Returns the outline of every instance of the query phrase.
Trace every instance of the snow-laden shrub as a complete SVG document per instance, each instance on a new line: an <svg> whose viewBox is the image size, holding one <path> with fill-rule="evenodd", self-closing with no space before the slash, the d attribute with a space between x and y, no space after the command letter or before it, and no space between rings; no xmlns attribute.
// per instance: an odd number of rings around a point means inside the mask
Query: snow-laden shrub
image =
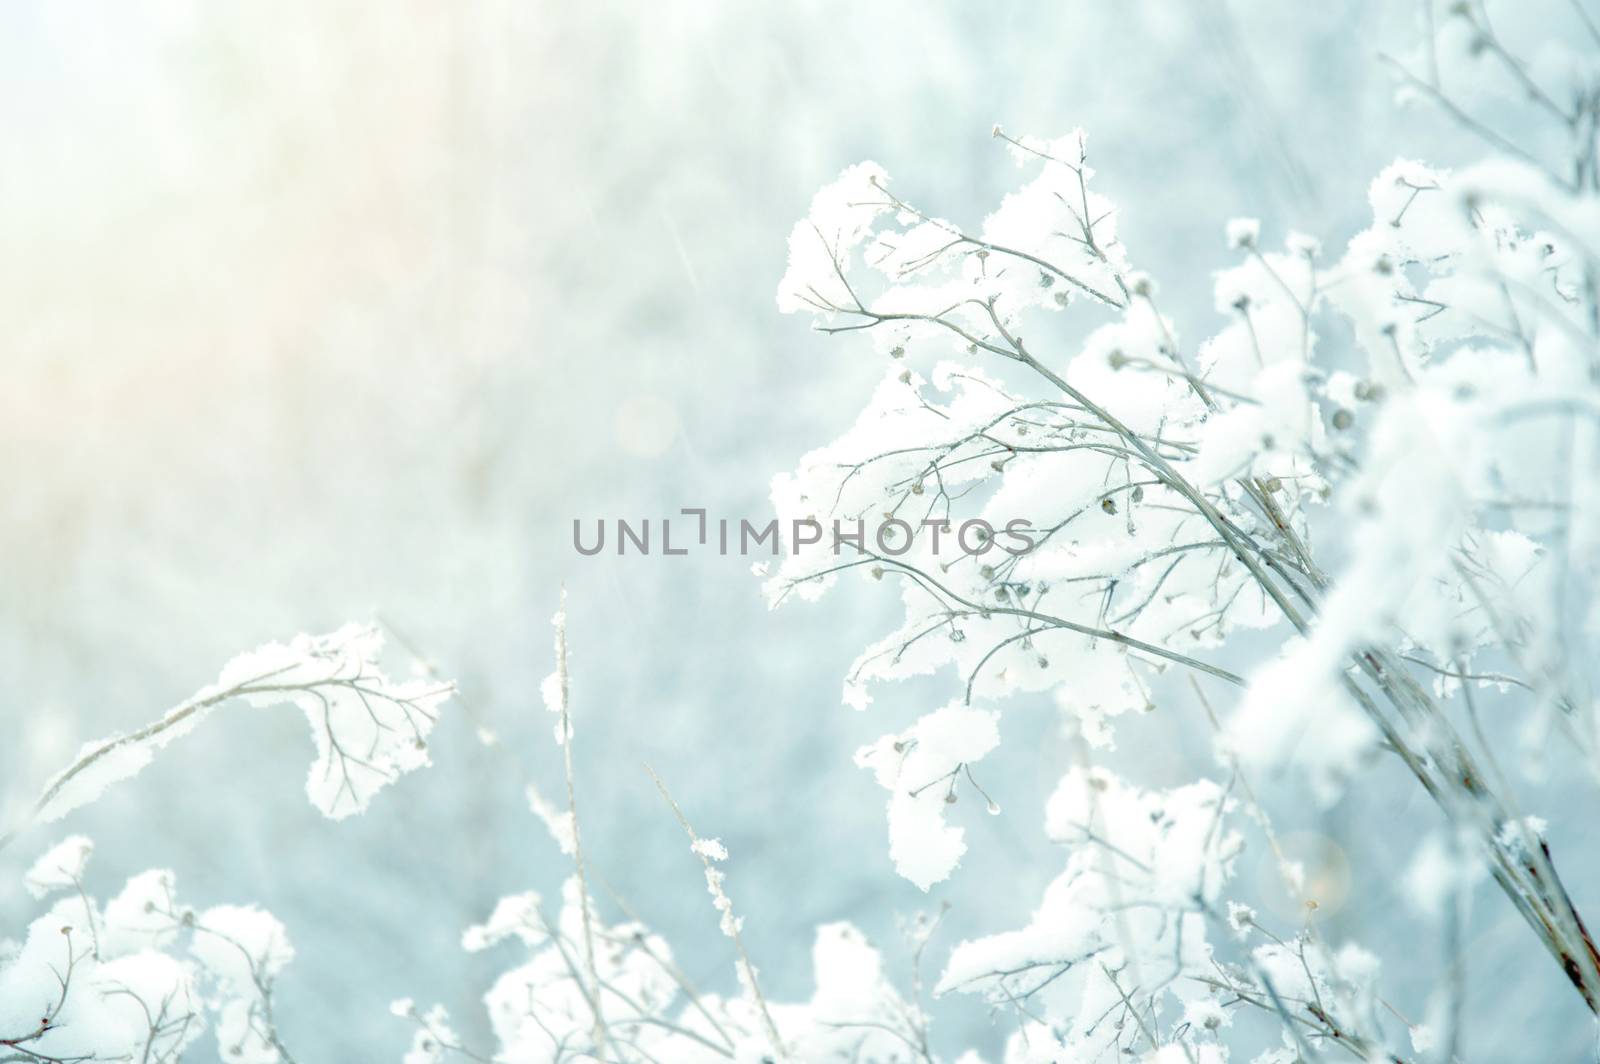
<svg viewBox="0 0 1600 1064"><path fill-rule="evenodd" d="M1370 185L1371 224L1334 257L1301 233L1270 242L1255 219L1218 220L1233 260L1212 279L1220 327L1199 342L1183 337L1118 232L1118 209L1097 190L1084 131L1049 140L992 132L1024 173L1021 185L974 227L920 208L874 163L848 167L795 227L777 305L832 335L866 334L888 367L854 425L772 484L780 528L832 529L832 536L794 535L765 585L772 604L818 597L848 577L894 588L906 618L849 668L842 700L864 710L874 684L951 670L961 697L858 755L888 790L889 850L900 873L924 889L954 873L967 846L944 812L967 789L992 806L971 767L1000 742L996 706L1011 695L1051 695L1081 756L1046 811L1046 827L1070 855L1029 925L957 946L939 988L979 993L1020 1021L1006 1060L1226 1060L1240 1008L1282 1028L1281 1060L1310 1059L1332 1042L1363 1059L1452 1058L1460 1001L1452 979L1435 998L1436 1030L1396 1022L1374 1003L1378 960L1359 944L1323 942L1313 929L1279 940L1227 893L1239 808L1271 839L1270 811L1255 807L1250 780L1293 770L1326 805L1378 756L1396 757L1457 830L1410 879L1435 912L1485 870L1591 1009L1600 1008L1600 958L1536 821L1520 814L1508 754L1480 728L1474 692L1516 690L1523 749L1544 751L1556 737L1598 766L1593 642L1600 634L1594 582L1600 557L1600 173L1595 155L1600 94L1594 25L1573 17L1582 44L1530 67L1502 40L1481 4L1455 4L1417 74L1400 64L1407 91L1439 102L1496 150L1493 158L1454 173L1399 159ZM1093 763L1115 740L1118 718L1173 700L1214 717L1220 781L1145 793ZM1508 77L1535 115L1525 132L1561 147L1553 162L1475 118L1448 93L1463 68ZM1219 944L1238 935L1256 942L1229 965ZM1560 88L1540 79L1560 66Z"/></svg>
<svg viewBox="0 0 1600 1064"><path fill-rule="evenodd" d="M273 1012L273 983L294 955L285 929L273 916L251 905L222 905L199 911L180 902L173 871L152 869L135 876L104 906L84 892L81 876L94 848L90 839L74 835L52 847L26 872L25 885L34 898L51 899L48 910L30 922L22 941L0 946L0 1060L48 1062L108 1061L175 1062L209 1027L222 1059L257 1064L293 1061L278 1034ZM399 775L429 763L426 740L453 687L433 680L393 681L380 669L381 634L374 629L349 626L329 635L264 646L229 662L218 680L160 718L138 730L85 745L70 765L49 782L32 810L31 824L53 822L142 770L160 749L191 731L207 716L233 699L257 706L293 705L306 713L317 752L306 785L311 802L333 820L364 811L375 792Z"/></svg>

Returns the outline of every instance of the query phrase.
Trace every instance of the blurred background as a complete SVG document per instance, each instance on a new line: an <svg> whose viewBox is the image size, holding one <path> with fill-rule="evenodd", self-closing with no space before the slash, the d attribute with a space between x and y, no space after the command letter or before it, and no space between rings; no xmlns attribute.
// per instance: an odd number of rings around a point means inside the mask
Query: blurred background
<svg viewBox="0 0 1600 1064"><path fill-rule="evenodd" d="M1062 859L1044 843L1039 811L1066 760L1047 699L1008 706L1002 750L983 778L1006 814L966 820L971 851L955 878L926 897L891 871L880 789L849 760L855 748L947 701L950 678L882 690L864 715L838 704L842 670L894 617L894 601L854 590L768 614L744 559L578 556L571 547L572 519L661 517L689 505L764 520L768 479L850 423L883 368L866 346L828 340L774 311L787 234L818 186L863 157L886 166L899 192L938 214L976 223L1018 177L989 129L1055 135L1082 125L1134 262L1159 278L1165 307L1194 339L1215 325L1208 272L1227 263L1221 226L1236 214L1261 216L1269 242L1297 227L1337 247L1367 221L1366 183L1397 154L1448 164L1475 157L1475 147L1423 109L1400 109L1377 53L1417 45L1417 6L1372 0L1335 6L1232 0L955 4L515 2L65 3L0 6L0 794L8 822L84 741L151 720L255 644L380 616L463 691L434 743L434 766L384 791L364 818L325 822L303 798L311 744L299 713L231 707L101 802L0 852L0 937L20 931L32 912L17 873L56 836L81 830L100 843L88 885L104 896L145 867L172 867L190 904L257 901L286 922L299 955L279 986L283 1036L307 1060L396 1060L411 1034L385 1007L400 995L448 1004L471 1045L487 1044L478 999L512 954L463 954L459 932L513 890L555 891L569 867L526 806L525 785L560 791L560 760L536 686L552 667L550 615L568 588L578 783L591 861L672 945L698 984L730 991L734 972L696 864L641 766L659 771L700 831L729 845L729 884L770 994L809 997L811 926L853 919L906 971L896 916L952 903L943 943L1021 924ZM1416 836L1353 837L1342 825L1429 809L1381 768L1372 791L1302 824L1314 871L1364 885L1325 913L1334 931L1432 958L1436 945L1393 900ZM1518 962L1516 995L1485 975L1468 984L1505 1019L1473 1029L1489 1060L1539 1030L1550 1059L1571 1059L1591 1036L1558 976L1486 894L1472 932L1485 973ZM1120 756L1140 783L1173 783L1212 769L1206 732L1175 707L1124 731ZM970 1001L941 1008L937 1044L994 1049L1005 1030ZM1431 964L1385 985L1421 1011Z"/></svg>

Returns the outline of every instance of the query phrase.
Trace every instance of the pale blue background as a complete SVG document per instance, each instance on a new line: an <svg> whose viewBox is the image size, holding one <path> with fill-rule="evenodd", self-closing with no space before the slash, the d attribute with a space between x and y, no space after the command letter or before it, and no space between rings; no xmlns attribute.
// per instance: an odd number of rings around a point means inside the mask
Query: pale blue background
<svg viewBox="0 0 1600 1064"><path fill-rule="evenodd" d="M211 679L229 655L263 641L383 613L461 681L464 700L438 733L434 768L391 788L363 819L324 822L302 798L310 739L293 714L232 709L168 752L142 778L61 826L99 839L90 886L106 894L139 869L170 865L193 903L257 900L285 919L300 955L280 984L284 1037L305 1062L396 1059L410 1034L385 1008L399 995L446 1002L475 1045L486 1044L477 999L513 955L463 955L458 934L513 889L554 890L568 868L523 803L527 780L557 792L561 765L536 688L551 667L549 618L563 580L570 593L579 782L592 860L665 935L701 985L732 988L731 956L682 839L641 768L652 763L702 831L728 843L730 884L770 993L808 997L810 926L854 918L904 967L893 916L949 898L952 936L1019 925L1061 860L1042 840L1038 812L1060 766L1045 702L1009 707L1006 754L983 773L1006 815L972 820L966 866L930 900L891 873L879 791L850 753L948 698L948 678L888 691L862 716L838 705L842 669L890 620L893 603L852 591L769 615L743 560L577 558L568 542L573 517L655 516L695 504L729 516L763 516L768 478L848 425L881 368L864 345L829 342L773 309L789 229L817 187L854 160L876 158L905 195L941 214L976 221L1017 177L989 127L1053 135L1083 125L1135 263L1153 273L1188 337L1214 326L1208 273L1226 263L1221 225L1235 214L1259 214L1269 241L1300 227L1337 246L1364 223L1367 181L1396 154L1456 162L1474 149L1423 111L1397 111L1376 51L1414 43L1413 4L1227 2L944 4L603 3L364 5L7 4L0 14L0 483L0 794L20 802L84 740L147 720ZM1573 1059L1591 1030L1553 970L1485 894L1468 983L1494 1019L1473 1022L1479 1059ZM1335 837L1373 816L1406 829L1348 841L1362 900L1336 916L1331 930L1421 956L1436 945L1399 904L1393 882L1432 815L1390 770L1380 770L1370 797L1321 816L1288 791L1306 824ZM1148 783L1209 771L1205 732L1180 705L1125 737L1121 757ZM36 831L0 858L0 916L12 931L32 912L13 874L54 836ZM997 1045L982 1008L967 1001L942 1012L941 1045ZM643 404L677 424L664 452L642 457L618 416ZM1427 983L1400 978L1385 990L1420 1011ZM466 709L504 741L478 746Z"/></svg>

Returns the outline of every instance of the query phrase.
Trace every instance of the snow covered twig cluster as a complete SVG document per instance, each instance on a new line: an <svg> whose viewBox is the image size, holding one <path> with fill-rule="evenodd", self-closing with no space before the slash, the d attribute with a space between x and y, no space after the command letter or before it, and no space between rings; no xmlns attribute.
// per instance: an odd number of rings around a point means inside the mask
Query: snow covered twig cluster
<svg viewBox="0 0 1600 1064"><path fill-rule="evenodd" d="M975 228L917 207L871 162L848 168L794 228L778 305L836 336L866 333L890 368L850 430L773 482L780 525L899 518L919 533L896 551L794 545L766 583L771 603L816 598L851 574L895 587L905 623L859 656L846 677L844 702L865 709L872 683L956 670L961 697L858 755L887 790L891 855L901 873L925 889L953 874L968 845L947 814L964 788L980 789L973 767L999 744L997 701L1013 695L1051 694L1082 756L1045 813L1049 835L1075 845L1030 926L957 947L942 987L980 992L1021 1022L1006 1059L1227 1059L1230 1010L1250 1004L1281 1027L1284 1059L1312 1059L1330 1042L1369 1060L1410 1054L1374 1008L1376 959L1357 945L1270 939L1225 969L1215 945L1235 841L1232 811L1250 780L1291 770L1328 806L1381 753L1396 757L1452 825L1451 853L1467 848L1438 889L1451 896L1481 870L1495 883L1591 1010L1600 1009L1600 956L1538 821L1520 810L1516 774L1558 748L1599 769L1592 645L1600 630L1593 594L1600 535L1593 469L1600 467L1600 185L1593 25L1575 22L1583 44L1542 65L1562 83L1543 87L1477 4L1456 4L1406 83L1487 141L1495 156L1455 174L1400 159L1371 183L1372 223L1330 261L1314 239L1294 232L1274 248L1251 218L1225 225L1235 262L1215 275L1213 304L1224 325L1199 343L1186 342L1119 236L1116 207L1098 191L1083 131L1051 141L993 133L1029 177ZM1148 794L1091 764L1125 714L1196 705L1177 672L1199 679L1219 706L1217 758L1226 780ZM1492 62L1543 120L1547 157L1519 147L1468 112L1447 87ZM977 518L995 526L1018 514L1040 529L1033 551L945 560L931 548L936 537ZM1446 989L1430 1004L1443 1037L1416 1035L1424 1059L1452 1059L1459 1005ZM1515 763L1488 737L1478 704L1493 695L1514 708ZM1245 631L1277 633L1279 651L1263 656L1261 637L1235 639ZM1263 934L1252 917L1234 931Z"/></svg>
<svg viewBox="0 0 1600 1064"><path fill-rule="evenodd" d="M293 1058L280 1039L273 1013L273 982L294 955L284 928L273 916L253 906L222 905L198 911L179 902L173 872L155 869L135 876L104 907L85 892L81 878L94 846L84 836L71 836L45 853L27 874L25 885L37 899L63 894L29 924L24 940L0 957L0 1060L69 1064L80 1061L177 1061L210 1025L223 1059L251 1064L292 1064ZM108 787L136 775L169 743L193 730L211 712L234 698L256 706L295 705L307 715L317 754L307 781L308 798L328 817L338 819L365 810L375 792L399 775L428 763L427 739L453 686L433 681L392 682L378 666L383 637L374 629L350 626L329 635L264 646L227 664L217 682L142 729L86 745L69 766L50 780L33 808L30 823L49 823L98 798Z"/></svg>

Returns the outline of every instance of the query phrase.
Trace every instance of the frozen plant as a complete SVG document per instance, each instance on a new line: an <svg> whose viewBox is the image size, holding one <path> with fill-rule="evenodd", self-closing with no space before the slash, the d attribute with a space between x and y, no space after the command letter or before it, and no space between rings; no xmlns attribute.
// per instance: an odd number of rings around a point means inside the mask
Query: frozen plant
<svg viewBox="0 0 1600 1064"><path fill-rule="evenodd" d="M1364 1059L1453 1059L1459 1034L1460 989L1448 978L1428 1008L1437 1025L1395 1024L1374 1002L1377 959L1358 944L1270 938L1236 950L1225 907L1238 802L1268 834L1271 811L1244 797L1252 779L1290 769L1327 805L1377 757L1395 757L1454 828L1451 856L1420 870L1433 895L1452 897L1486 874L1591 1011L1600 1011L1600 955L1559 871L1559 856L1517 798L1518 776L1554 751L1600 770L1600 711L1591 646L1600 635L1600 387L1600 32L1578 3L1565 9L1573 43L1541 42L1534 63L1503 35L1483 2L1451 4L1417 56L1396 61L1405 93L1437 104L1491 148L1490 158L1455 173L1399 159L1371 183L1372 223L1331 260L1310 236L1269 240L1256 219L1217 220L1233 257L1211 286L1221 325L1202 341L1186 340L1119 234L1117 208L1098 190L1084 131L1049 140L992 132L1026 176L978 226L925 210L873 162L848 167L794 228L777 304L834 336L866 335L888 368L854 425L772 484L779 526L832 529L814 542L796 535L765 586L771 603L816 598L847 576L894 588L905 622L859 655L844 680L844 702L865 709L874 683L954 670L960 697L857 756L888 790L889 851L899 871L924 889L953 874L968 845L945 811L969 790L992 807L973 770L1005 731L994 708L1008 695L1052 695L1081 758L1045 811L1049 835L1073 845L1029 926L958 946L939 987L982 994L1018 1019L1007 1060L1226 1060L1234 1011L1243 1004L1282 1029L1281 1060L1310 1059L1333 1043ZM1215 705L1220 782L1149 793L1092 765L1125 714L1154 707L1197 712ZM1478 704L1492 695L1515 717L1512 743L1491 741ZM1516 134L1495 126L1506 105L1458 96L1500 83L1510 90ZM1252 917L1232 932L1268 935Z"/></svg>
<svg viewBox="0 0 1600 1064"><path fill-rule="evenodd" d="M242 1064L294 1064L280 1036L273 1008L273 983L295 954L283 926L271 914L251 905L221 905L199 910L178 901L173 871L140 872L103 907L84 888L83 875L94 847L90 839L74 834L49 849L26 873L23 884L35 899L49 899L49 907L29 923L21 941L0 942L0 1061L64 1064L93 1061L176 1062L210 1027L221 1059ZM51 822L98 798L105 789L140 772L161 748L190 731L211 712L234 698L256 706L295 705L307 715L317 753L307 781L308 798L325 815L335 820L364 811L375 792L400 774L427 764L427 737L454 686L433 680L394 682L379 667L383 638L377 630L353 625L322 637L301 636L286 644L270 644L230 661L217 681L142 729L89 744L46 785L27 822L0 840L1 847L31 824Z"/></svg>
<svg viewBox="0 0 1600 1064"><path fill-rule="evenodd" d="M272 915L252 906L221 905L198 911L179 902L172 872L154 869L132 877L117 896L102 906L84 892L81 877L93 845L76 835L43 855L28 875L28 885L37 898L64 893L28 926L25 938L0 965L0 1054L0 1059L37 1062L110 1061L175 1062L211 1026L222 1059L257 1064L275 1064L293 1059L280 1041L273 1012L273 981L294 956L284 929Z"/></svg>
<svg viewBox="0 0 1600 1064"><path fill-rule="evenodd" d="M700 863L717 926L733 947L740 993L730 996L700 991L673 959L671 947L633 915L633 910L583 858L570 750L573 738L564 601L554 618L556 671L543 684L546 706L557 718L556 739L563 748L567 787L566 810L529 788L530 805L544 823L557 847L574 860L574 874L565 882L559 904L550 904L534 891L503 896L485 921L463 933L462 948L475 953L514 940L527 952L523 962L503 973L483 997L496 1043L492 1052L464 1045L442 1005L422 1010L411 998L394 1001L390 1011L414 1025L413 1042L404 1064L432 1064L452 1059L527 1064L553 1064L579 1060L717 1062L860 1060L890 1063L932 1060L927 1017L918 1003L897 991L880 955L854 926L838 922L817 927L812 954L817 989L809 1002L770 1002L760 987L758 972L746 951L724 867L731 855L720 840L699 835L660 777L649 774L688 838L687 852ZM591 885L597 881L626 919L615 924L602 921ZM935 923L929 921L913 931L917 959Z"/></svg>
<svg viewBox="0 0 1600 1064"><path fill-rule="evenodd" d="M272 643L229 661L217 681L153 722L134 731L85 744L73 761L48 783L32 808L29 823L51 822L98 798L109 786L138 774L162 748L189 733L220 705L235 699L260 708L290 703L305 712L317 754L306 781L309 799L325 815L336 820L364 811L375 793L400 775L428 764L427 741L441 706L453 692L452 684L428 680L390 681L378 666L384 638L377 628L349 625L323 637L299 636L287 644Z"/></svg>

